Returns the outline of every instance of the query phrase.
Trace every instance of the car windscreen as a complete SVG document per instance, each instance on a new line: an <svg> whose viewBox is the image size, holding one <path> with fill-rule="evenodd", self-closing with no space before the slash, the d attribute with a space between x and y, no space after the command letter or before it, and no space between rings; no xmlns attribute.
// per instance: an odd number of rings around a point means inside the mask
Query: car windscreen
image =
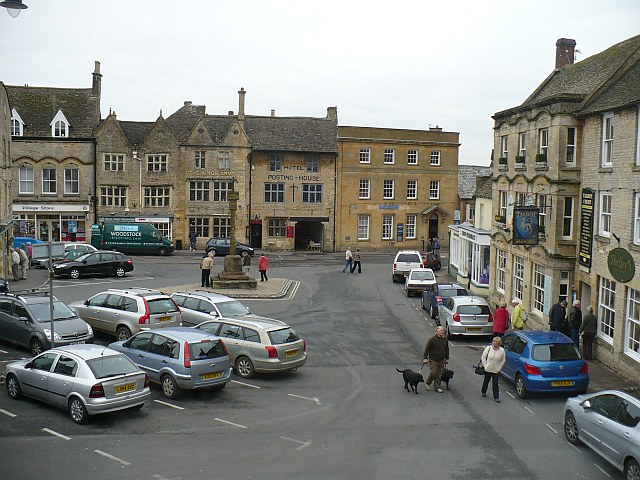
<svg viewBox="0 0 640 480"><path fill-rule="evenodd" d="M79 256L74 259L76 261L81 262L90 257L93 252L83 252L83 254Z"/></svg>
<svg viewBox="0 0 640 480"><path fill-rule="evenodd" d="M41 302L43 303L29 304L28 307L29 310L37 322L47 322L51 321L50 305L49 302ZM76 318L76 315L62 302L55 300L53 303L53 314L54 320L62 320Z"/></svg>
<svg viewBox="0 0 640 480"><path fill-rule="evenodd" d="M240 302L236 301L230 301L226 302L216 303L217 308L219 309L222 316L240 316L249 314L250 312L248 308Z"/></svg>
<svg viewBox="0 0 640 480"><path fill-rule="evenodd" d="M440 292L440 296L444 297L463 296L467 296L468 294L467 290L466 289L458 288L443 288Z"/></svg>
<svg viewBox="0 0 640 480"><path fill-rule="evenodd" d="M147 300L148 305L150 314L157 314L174 313L179 311L177 306L171 298L159 298L157 299Z"/></svg>
<svg viewBox="0 0 640 480"><path fill-rule="evenodd" d="M211 359L227 356L225 348L220 340L206 340L196 343L189 343L189 352L192 360Z"/></svg>
<svg viewBox="0 0 640 480"><path fill-rule="evenodd" d="M300 338L292 328L288 327L282 329L270 331L269 330L268 335L272 344L275 345L289 343L300 340Z"/></svg>
<svg viewBox="0 0 640 480"><path fill-rule="evenodd" d="M87 361L87 364L96 379L101 379L121 375L139 372L138 367L127 357L123 354L117 355L109 355L96 358Z"/></svg>
<svg viewBox="0 0 640 480"><path fill-rule="evenodd" d="M411 277L409 277L413 280L424 280L428 281L431 280L435 280L435 278L434 274L430 271L417 271L411 273Z"/></svg>
<svg viewBox="0 0 640 480"><path fill-rule="evenodd" d="M396 262L418 263L419 263L423 262L420 256L416 254L399 254L396 260Z"/></svg>
<svg viewBox="0 0 640 480"><path fill-rule="evenodd" d="M457 311L461 315L489 315L490 311L489 307L485 305L459 305Z"/></svg>
<svg viewBox="0 0 640 480"><path fill-rule="evenodd" d="M581 358L578 348L572 343L558 343L556 344L552 344L534 345L532 352L532 359L540 361L568 361L577 360Z"/></svg>

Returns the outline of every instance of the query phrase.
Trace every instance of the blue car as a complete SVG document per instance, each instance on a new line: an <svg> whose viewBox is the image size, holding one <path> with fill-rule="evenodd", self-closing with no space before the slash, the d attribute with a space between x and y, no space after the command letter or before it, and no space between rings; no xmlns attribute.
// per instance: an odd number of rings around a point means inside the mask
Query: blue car
<svg viewBox="0 0 640 480"><path fill-rule="evenodd" d="M588 387L589 381L588 365L571 339L559 332L551 331L508 331L502 339L506 357L506 363L500 374L515 383L516 393L519 398L526 398L530 392L567 392L573 395L585 393Z"/></svg>
<svg viewBox="0 0 640 480"><path fill-rule="evenodd" d="M44 243L43 241L34 238L28 237L14 237L14 239L13 244L14 248L20 248L24 243L25 247L29 241L32 245Z"/></svg>
<svg viewBox="0 0 640 480"><path fill-rule="evenodd" d="M429 288L425 289L422 295L422 308L428 310L432 319L437 319L438 307L442 304L443 299L455 296L468 296L469 294L467 290L462 285L455 283L440 283L430 286Z"/></svg>

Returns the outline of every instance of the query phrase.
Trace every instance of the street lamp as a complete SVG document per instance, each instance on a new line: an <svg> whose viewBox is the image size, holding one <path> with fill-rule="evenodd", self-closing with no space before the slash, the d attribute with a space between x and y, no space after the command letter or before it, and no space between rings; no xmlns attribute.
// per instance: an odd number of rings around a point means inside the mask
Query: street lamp
<svg viewBox="0 0 640 480"><path fill-rule="evenodd" d="M140 215L141 213L142 215L142 159L138 158L138 154L137 145L133 148L132 154L134 159L139 162L139 205L138 203Z"/></svg>
<svg viewBox="0 0 640 480"><path fill-rule="evenodd" d="M0 3L0 6L6 8L8 13L11 17L15 18L20 15L21 10L29 8L28 6L22 3L22 0L7 0Z"/></svg>

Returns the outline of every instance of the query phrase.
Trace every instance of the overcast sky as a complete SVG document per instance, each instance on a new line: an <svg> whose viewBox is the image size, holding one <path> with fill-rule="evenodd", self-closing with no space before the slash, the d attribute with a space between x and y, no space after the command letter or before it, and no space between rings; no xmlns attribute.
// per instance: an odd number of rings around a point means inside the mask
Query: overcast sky
<svg viewBox="0 0 640 480"><path fill-rule="evenodd" d="M493 138L491 114L521 104L554 68L556 39L563 37L577 40L578 61L640 33L640 0L444 1L323 1L109 0L23 0L28 6L16 20L0 10L0 80L10 85L89 87L95 59L102 63L102 115L106 117L111 107L122 120L155 121L161 109L166 118L188 100L207 107L208 114L224 114L238 109L238 90L243 86L247 92L245 114L268 115L273 108L279 116L325 116L327 106L338 106L339 125L421 129L438 125L446 131L460 131L460 163L488 165Z"/></svg>

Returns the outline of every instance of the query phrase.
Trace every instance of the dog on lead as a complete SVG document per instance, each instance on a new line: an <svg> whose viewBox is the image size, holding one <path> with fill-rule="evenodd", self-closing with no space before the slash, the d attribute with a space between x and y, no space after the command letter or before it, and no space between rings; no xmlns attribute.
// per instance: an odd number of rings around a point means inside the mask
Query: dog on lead
<svg viewBox="0 0 640 480"><path fill-rule="evenodd" d="M420 382L424 383L424 379L421 373L408 369L400 370L396 368L396 371L403 374L403 379L405 383L404 387L410 394L412 390L418 395L418 389L417 387Z"/></svg>
<svg viewBox="0 0 640 480"><path fill-rule="evenodd" d="M447 390L449 390L449 383L452 379L454 375L454 371L447 368L446 364L441 378L442 382L446 383L447 387Z"/></svg>

